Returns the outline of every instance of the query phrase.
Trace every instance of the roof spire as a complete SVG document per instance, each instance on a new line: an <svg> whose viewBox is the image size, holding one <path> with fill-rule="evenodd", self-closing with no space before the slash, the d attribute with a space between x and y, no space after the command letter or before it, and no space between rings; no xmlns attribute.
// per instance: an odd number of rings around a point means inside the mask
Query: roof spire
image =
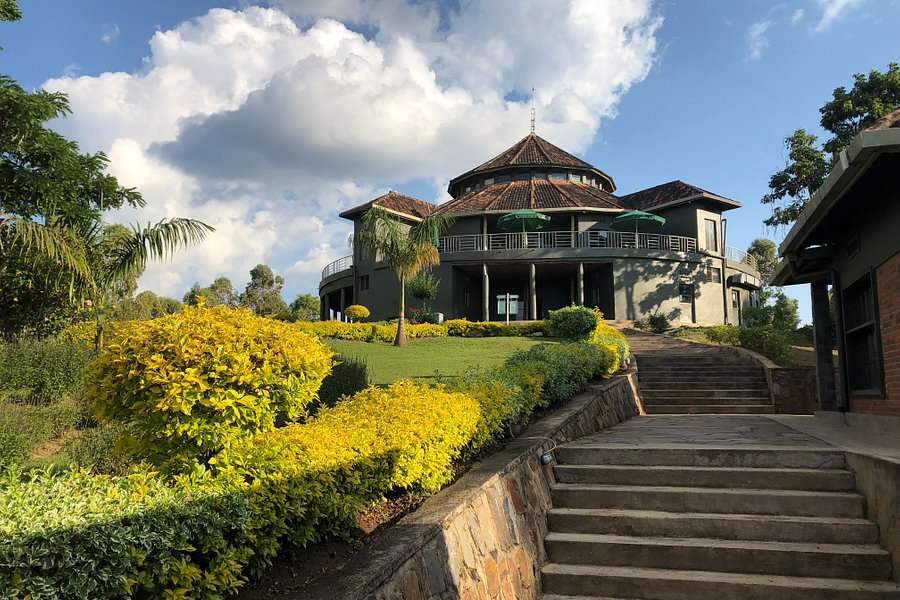
<svg viewBox="0 0 900 600"><path fill-rule="evenodd" d="M530 133L533 134L535 133L535 90L532 86L531 104L530 117Z"/></svg>

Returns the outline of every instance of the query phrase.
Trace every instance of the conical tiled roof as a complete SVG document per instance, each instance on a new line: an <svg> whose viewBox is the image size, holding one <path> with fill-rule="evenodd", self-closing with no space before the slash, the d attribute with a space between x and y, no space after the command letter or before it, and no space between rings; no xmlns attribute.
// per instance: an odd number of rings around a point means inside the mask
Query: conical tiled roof
<svg viewBox="0 0 900 600"><path fill-rule="evenodd" d="M435 205L419 199L392 191L391 191L370 201L342 212L339 216L344 218L351 219L356 215L365 212L373 206L378 206L402 215L408 216L414 219L422 219L426 217L435 209Z"/></svg>
<svg viewBox="0 0 900 600"><path fill-rule="evenodd" d="M559 167L567 169L574 169L593 172L605 180L609 191L615 191L615 185L612 178L595 167L554 145L534 133L530 134L495 157L451 180L449 187L451 195L457 183L478 174L496 172L511 168L526 167L548 168Z"/></svg>
<svg viewBox="0 0 900 600"><path fill-rule="evenodd" d="M494 212L505 212L521 209L546 210L559 209L621 209L614 196L596 187L572 181L564 180L534 179L497 183L484 187L458 197L438 206L435 213L456 216Z"/></svg>

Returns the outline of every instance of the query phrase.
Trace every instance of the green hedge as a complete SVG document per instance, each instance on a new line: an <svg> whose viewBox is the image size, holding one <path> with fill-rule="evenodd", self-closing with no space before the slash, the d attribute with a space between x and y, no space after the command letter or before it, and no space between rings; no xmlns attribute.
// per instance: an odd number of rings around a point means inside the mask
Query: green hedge
<svg viewBox="0 0 900 600"><path fill-rule="evenodd" d="M94 356L93 352L82 344L60 337L41 340L21 340L16 342L0 343L0 399L7 398L22 402L41 403L51 403L69 396L79 396L82 392L82 380L85 369Z"/></svg>
<svg viewBox="0 0 900 600"><path fill-rule="evenodd" d="M10 472L0 484L0 589L0 597L67 598L220 598L239 589L248 577L267 567L285 544L304 545L352 533L357 512L395 489L412 489L433 492L451 480L454 461L480 454L516 426L525 424L538 406L559 406L618 362L617 351L606 344L579 343L539 345L510 357L502 369L474 372L451 387L400 381L386 388L369 387L319 412L307 422L239 438L208 462L210 466L166 479L140 471L127 476L100 476L81 469L60 474Z"/></svg>

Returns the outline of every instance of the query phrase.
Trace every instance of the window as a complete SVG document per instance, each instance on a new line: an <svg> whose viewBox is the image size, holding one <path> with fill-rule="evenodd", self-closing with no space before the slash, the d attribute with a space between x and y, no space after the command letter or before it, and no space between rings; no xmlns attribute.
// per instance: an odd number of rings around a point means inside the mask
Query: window
<svg viewBox="0 0 900 600"><path fill-rule="evenodd" d="M740 309L740 295L738 290L732 290L732 307L736 309Z"/></svg>
<svg viewBox="0 0 900 600"><path fill-rule="evenodd" d="M359 283L358 281L360 291L369 290L369 275L364 275L359 277Z"/></svg>
<svg viewBox="0 0 900 600"><path fill-rule="evenodd" d="M694 286L689 283L681 283L678 287L680 299L681 303L692 303L694 298Z"/></svg>
<svg viewBox="0 0 900 600"><path fill-rule="evenodd" d="M705 225L706 249L714 252L718 252L718 247L717 224L715 220L709 219L704 219Z"/></svg>
<svg viewBox="0 0 900 600"><path fill-rule="evenodd" d="M567 177L566 173L551 173L549 177L552 180L565 180Z"/></svg>
<svg viewBox="0 0 900 600"><path fill-rule="evenodd" d="M846 361L848 374L847 378L850 390L858 392L880 393L882 389L881 362L881 350L878 336L877 315L875 303L875 287L872 275L868 273L843 291L843 306L846 343Z"/></svg>
<svg viewBox="0 0 900 600"><path fill-rule="evenodd" d="M722 280L721 269L717 267L714 267L708 263L706 271L706 281L713 283L721 283Z"/></svg>
<svg viewBox="0 0 900 600"><path fill-rule="evenodd" d="M484 185L487 186L491 185L494 183L494 179L492 178L488 178L484 180Z"/></svg>

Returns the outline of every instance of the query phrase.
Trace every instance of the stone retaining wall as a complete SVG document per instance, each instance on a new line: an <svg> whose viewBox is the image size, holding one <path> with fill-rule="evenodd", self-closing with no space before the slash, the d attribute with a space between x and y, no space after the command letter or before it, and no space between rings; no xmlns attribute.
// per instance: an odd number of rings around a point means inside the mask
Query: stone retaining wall
<svg viewBox="0 0 900 600"><path fill-rule="evenodd" d="M350 572L336 574L333 579L303 592L299 598L320 600L338 598L349 600L501 599L506 600L536 600L540 597L539 568L545 561L543 542L547 528L547 513L551 506L550 486L553 481L552 467L540 465L540 456L558 442L562 443L610 427L640 413L639 400L635 397L633 375L625 375L595 385L553 414L535 423L503 449L475 465L460 480L428 500L416 511L393 525L375 545L363 551Z"/></svg>

